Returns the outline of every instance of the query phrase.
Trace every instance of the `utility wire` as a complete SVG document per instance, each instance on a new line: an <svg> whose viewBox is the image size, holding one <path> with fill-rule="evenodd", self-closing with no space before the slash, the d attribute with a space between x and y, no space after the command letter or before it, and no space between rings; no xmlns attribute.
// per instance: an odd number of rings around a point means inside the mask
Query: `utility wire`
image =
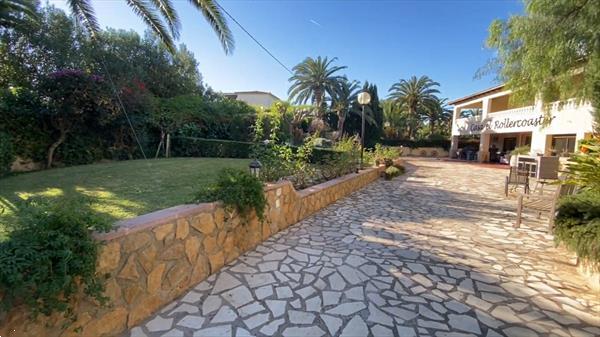
<svg viewBox="0 0 600 337"><path fill-rule="evenodd" d="M272 58L287 71L291 74L295 74L275 56L262 44L246 29L223 7L216 1L215 2L220 9L235 23L255 42Z"/></svg>

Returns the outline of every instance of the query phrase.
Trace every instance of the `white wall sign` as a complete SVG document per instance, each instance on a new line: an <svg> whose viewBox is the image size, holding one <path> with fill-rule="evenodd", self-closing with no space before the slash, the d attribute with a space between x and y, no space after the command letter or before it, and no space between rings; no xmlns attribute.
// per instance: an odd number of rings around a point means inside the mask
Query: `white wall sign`
<svg viewBox="0 0 600 337"><path fill-rule="evenodd" d="M488 130L500 132L517 132L532 131L543 126L549 126L556 117L557 116L548 116L540 115L536 117L514 117L506 116L498 118L492 116L482 120L476 117L472 118L464 119L457 121L458 130L459 130L461 134L479 134L484 131Z"/></svg>

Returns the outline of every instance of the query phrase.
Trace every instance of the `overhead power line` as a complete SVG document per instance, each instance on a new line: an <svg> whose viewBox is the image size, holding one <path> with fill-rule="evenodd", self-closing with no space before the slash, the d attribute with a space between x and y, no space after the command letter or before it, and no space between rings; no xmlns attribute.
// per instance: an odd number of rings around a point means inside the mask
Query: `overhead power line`
<svg viewBox="0 0 600 337"><path fill-rule="evenodd" d="M215 2L220 9L235 23L255 42L272 58L287 71L291 74L293 74L293 72L285 65L272 53L261 43L245 28L223 7L216 1Z"/></svg>

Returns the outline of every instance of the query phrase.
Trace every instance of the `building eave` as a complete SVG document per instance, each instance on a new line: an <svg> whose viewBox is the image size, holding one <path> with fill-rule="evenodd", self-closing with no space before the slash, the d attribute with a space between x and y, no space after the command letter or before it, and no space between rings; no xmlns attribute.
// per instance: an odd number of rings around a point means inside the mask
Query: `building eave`
<svg viewBox="0 0 600 337"><path fill-rule="evenodd" d="M449 102L448 101L448 105L456 105L469 101L489 95L495 93L499 92L503 90L505 85L501 84L472 94L453 100Z"/></svg>
<svg viewBox="0 0 600 337"><path fill-rule="evenodd" d="M274 98L276 98L274 99L280 101L282 100L270 92L260 91L254 90L256 91L237 91L229 93L223 93L223 95L231 95L250 94L261 94L268 95Z"/></svg>

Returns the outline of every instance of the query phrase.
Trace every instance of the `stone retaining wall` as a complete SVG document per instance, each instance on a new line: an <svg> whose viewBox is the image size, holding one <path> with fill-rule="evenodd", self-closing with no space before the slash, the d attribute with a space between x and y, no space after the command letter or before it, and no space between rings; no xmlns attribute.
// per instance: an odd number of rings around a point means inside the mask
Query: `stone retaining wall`
<svg viewBox="0 0 600 337"><path fill-rule="evenodd" d="M592 290L600 294L600 273L598 270L598 265L589 262L578 258L577 269L579 273L586 281Z"/></svg>
<svg viewBox="0 0 600 337"><path fill-rule="evenodd" d="M61 330L65 320L58 315L40 319L35 323L28 322L24 308L16 308L0 320L0 336L45 336L49 337L84 336L114 336L139 323L163 306L169 303L243 253L254 248L264 240L335 201L367 185L379 177L381 168L370 168L355 174L350 174L297 192L289 181L265 186L268 202L264 221L260 222L254 214L244 219L234 212L228 211L219 203L177 206L118 223L118 230L96 236L104 242L99 259L98 272L110 275L106 283L106 294L110 299L110 307L102 307L82 296L75 304L78 320Z"/></svg>
<svg viewBox="0 0 600 337"><path fill-rule="evenodd" d="M449 157L449 152L444 149L440 147L420 147L416 148L402 147L402 156L430 157L435 158Z"/></svg>

